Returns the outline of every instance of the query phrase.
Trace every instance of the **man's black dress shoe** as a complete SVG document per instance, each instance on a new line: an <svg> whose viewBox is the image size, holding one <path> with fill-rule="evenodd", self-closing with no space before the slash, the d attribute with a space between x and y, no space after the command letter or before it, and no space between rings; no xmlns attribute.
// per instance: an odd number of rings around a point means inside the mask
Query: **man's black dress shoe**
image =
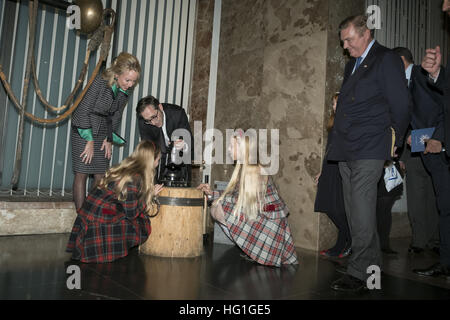
<svg viewBox="0 0 450 320"><path fill-rule="evenodd" d="M425 269L414 269L413 272L419 275L424 276L433 277L437 277L441 276L443 277L450 278L450 267L441 265L442 264L438 263L430 267Z"/></svg>
<svg viewBox="0 0 450 320"><path fill-rule="evenodd" d="M411 246L410 246L408 250L409 254L410 253L418 254L423 252L425 250L422 248Z"/></svg>
<svg viewBox="0 0 450 320"><path fill-rule="evenodd" d="M334 290L343 292L356 293L364 291L362 290L367 290L367 287L365 282L357 278L350 275L345 275L339 279L335 281L331 284L331 288Z"/></svg>

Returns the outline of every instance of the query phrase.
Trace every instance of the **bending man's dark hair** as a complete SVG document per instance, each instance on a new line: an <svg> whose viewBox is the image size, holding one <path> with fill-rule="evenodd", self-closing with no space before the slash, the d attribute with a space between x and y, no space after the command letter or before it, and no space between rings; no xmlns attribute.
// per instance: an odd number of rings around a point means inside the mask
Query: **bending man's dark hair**
<svg viewBox="0 0 450 320"><path fill-rule="evenodd" d="M413 64L414 62L413 56L411 52L408 48L402 47L397 47L393 49L391 49L395 52L401 57L403 56L408 63Z"/></svg>
<svg viewBox="0 0 450 320"><path fill-rule="evenodd" d="M156 98L150 95L139 100L138 105L137 103L136 111L138 118L141 118L141 114L148 106L152 106L154 108L153 109L157 110L160 103Z"/></svg>

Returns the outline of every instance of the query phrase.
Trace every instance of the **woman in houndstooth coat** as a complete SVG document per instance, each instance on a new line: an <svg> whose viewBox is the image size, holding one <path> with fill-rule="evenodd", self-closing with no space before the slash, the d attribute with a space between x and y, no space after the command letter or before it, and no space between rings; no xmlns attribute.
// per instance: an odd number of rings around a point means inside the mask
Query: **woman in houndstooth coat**
<svg viewBox="0 0 450 320"><path fill-rule="evenodd" d="M238 129L231 141L229 151L235 161L237 159L237 164L227 188L221 195L216 191L211 191L209 185L201 184L198 188L215 199L211 212L214 219L218 221L226 234L243 252L243 257L263 265L279 267L283 265L298 264L298 261L290 228L287 221L288 209L283 200L279 197L277 189L272 178L264 173L264 168L255 161L251 161L251 155L255 155L257 140L244 135L242 130Z"/></svg>
<svg viewBox="0 0 450 320"><path fill-rule="evenodd" d="M96 185L109 167L112 149L112 143L122 144L126 142L117 134L121 120L123 111L128 101L129 92L137 83L141 70L139 62L133 55L126 53L121 53L114 61L110 67L96 77L72 116L72 131L71 135L72 149L72 163L74 174L73 192L75 205L78 210L82 206L86 193L86 182L88 175L94 175Z"/></svg>

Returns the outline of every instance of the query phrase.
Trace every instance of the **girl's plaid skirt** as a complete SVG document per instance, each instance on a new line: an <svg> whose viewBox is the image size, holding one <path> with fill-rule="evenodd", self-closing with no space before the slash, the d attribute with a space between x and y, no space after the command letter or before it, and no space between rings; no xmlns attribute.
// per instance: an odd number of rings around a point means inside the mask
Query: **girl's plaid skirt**
<svg viewBox="0 0 450 320"><path fill-rule="evenodd" d="M259 213L257 218L252 221L246 220L242 212L236 219L233 215L233 209L237 202L238 194L237 190L230 196L226 196L221 204L223 209L226 226L233 241L251 258L260 264L279 267L284 264L298 264L298 261L291 232L287 221L288 209L284 202L279 196L275 185L269 176L263 211Z"/></svg>
<svg viewBox="0 0 450 320"><path fill-rule="evenodd" d="M68 242L66 251L72 253L72 259L79 260L88 263L97 263L110 262L122 257L127 256L130 248L140 245L146 241L151 231L150 220L145 211L145 204L138 199L138 190L136 186L129 184L127 190L127 199L124 201L119 201L112 189L114 185L112 183L107 190L102 190L98 188L89 193L83 205L77 212L78 214L76 219Z"/></svg>

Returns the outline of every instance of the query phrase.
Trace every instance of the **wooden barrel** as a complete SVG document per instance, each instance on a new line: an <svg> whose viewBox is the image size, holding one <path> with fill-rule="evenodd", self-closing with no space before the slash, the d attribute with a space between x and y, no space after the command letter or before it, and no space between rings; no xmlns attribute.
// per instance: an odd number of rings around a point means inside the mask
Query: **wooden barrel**
<svg viewBox="0 0 450 320"><path fill-rule="evenodd" d="M165 187L158 196L161 205L159 213L156 217L151 218L151 233L147 241L140 246L140 253L163 257L196 257L202 255L203 251L203 195L202 191L192 188L177 188Z"/></svg>

